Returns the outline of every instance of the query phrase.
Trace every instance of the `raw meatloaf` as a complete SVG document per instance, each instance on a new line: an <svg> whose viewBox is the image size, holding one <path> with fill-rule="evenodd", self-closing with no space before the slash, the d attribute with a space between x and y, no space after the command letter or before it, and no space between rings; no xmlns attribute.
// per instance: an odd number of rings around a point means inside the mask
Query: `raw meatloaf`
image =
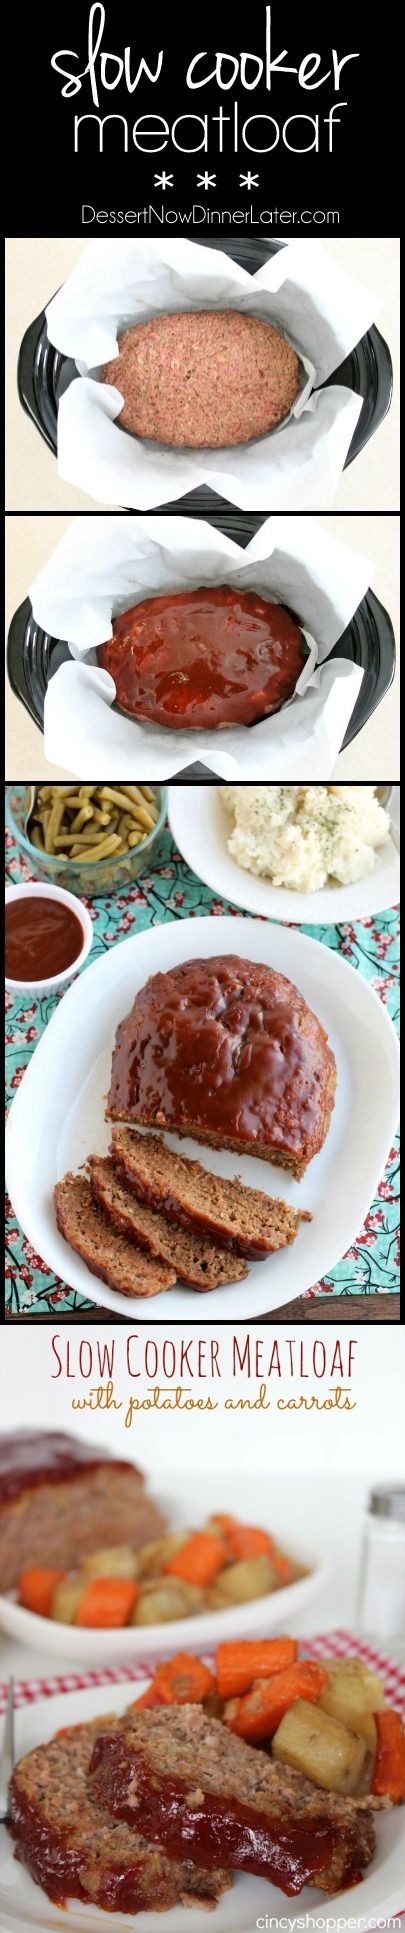
<svg viewBox="0 0 405 1933"><path fill-rule="evenodd" d="M173 1152L159 1135L140 1134L134 1129L114 1126L111 1147L114 1165L143 1205L146 1201L162 1214L153 1215L153 1221L161 1222L164 1217L183 1228L208 1233L218 1239L226 1250L257 1261L294 1241L301 1221L312 1219L306 1211L300 1212L281 1200L272 1198L235 1180L227 1180L204 1169L200 1163ZM151 1214L151 1208L142 1211Z"/></svg>
<svg viewBox="0 0 405 1933"><path fill-rule="evenodd" d="M197 447L225 447L245 443L275 428L285 417L296 400L300 387L299 358L280 331L252 316L225 309L164 315L127 328L118 339L118 356L102 368L101 380L119 389L124 401L117 421L136 437L170 446Z"/></svg>
<svg viewBox="0 0 405 1933"><path fill-rule="evenodd" d="M107 1216L119 1230L140 1244L151 1254L168 1262L176 1272L176 1277L202 1291L207 1291L245 1277L248 1271L242 1261L214 1245L197 1232L187 1232L167 1221L164 1214L156 1213L143 1201L138 1200L136 1194L120 1177L112 1160L98 1157L91 1157L88 1164L92 1192Z"/></svg>
<svg viewBox="0 0 405 1933"><path fill-rule="evenodd" d="M10 1786L10 1827L17 1846L17 1855L50 1898L62 1906L68 1898L78 1898L110 1912L133 1913L166 1910L176 1905L213 1905L232 1881L225 1870L206 1869L186 1854L177 1859L147 1840L142 1830L114 1823L91 1795L86 1779L96 1731L118 1721L108 1719L70 1730L29 1754L15 1767Z"/></svg>
<svg viewBox="0 0 405 1933"><path fill-rule="evenodd" d="M110 1459L108 1454L62 1433L42 1433L28 1430L17 1434L0 1436L0 1589L5 1591L13 1587L23 1569L32 1564L44 1564L65 1570L73 1568L79 1559L105 1545L128 1543L135 1549L160 1535L165 1521L145 1492L143 1475L132 1463Z"/></svg>
<svg viewBox="0 0 405 1933"><path fill-rule="evenodd" d="M115 1820L124 1820L135 1833L140 1822L149 1839L165 1845L167 1851L178 1856L186 1849L209 1864L222 1860L232 1868L249 1870L277 1884L288 1895L296 1894L308 1882L327 1892L359 1880L374 1851L374 1834L370 1800L354 1803L320 1791L299 1776L276 1765L265 1754L233 1737L219 1721L206 1717L200 1707L188 1706L128 1714L118 1728L96 1739L90 1769L90 1787L95 1797L109 1808Z"/></svg>
<svg viewBox="0 0 405 1933"><path fill-rule="evenodd" d="M336 1073L335 1062L324 1029L293 983L267 966L230 955L184 962L169 972L155 974L137 995L131 1011L117 1029L106 1115L113 1120L161 1127L212 1145L258 1156L289 1169L299 1178L326 1138L333 1105Z"/></svg>
<svg viewBox="0 0 405 1933"><path fill-rule="evenodd" d="M292 696L306 659L305 643L298 625L283 607L257 595L225 587L206 588L150 599L129 609L113 620L111 639L98 648L98 663L114 678L117 703L125 712L171 729L224 728L238 723L248 726L279 710Z"/></svg>
<svg viewBox="0 0 405 1933"><path fill-rule="evenodd" d="M57 1183L54 1190L54 1197L58 1227L69 1246L80 1255L88 1268L97 1278L121 1293L146 1298L174 1286L176 1278L174 1269L159 1260L150 1259L110 1224L92 1195L89 1182L85 1177L68 1174Z"/></svg>

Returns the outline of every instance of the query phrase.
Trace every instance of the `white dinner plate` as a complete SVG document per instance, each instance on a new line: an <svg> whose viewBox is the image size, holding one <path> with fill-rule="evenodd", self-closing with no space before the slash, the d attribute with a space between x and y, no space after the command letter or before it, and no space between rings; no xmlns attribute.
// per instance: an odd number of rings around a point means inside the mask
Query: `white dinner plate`
<svg viewBox="0 0 405 1933"><path fill-rule="evenodd" d="M276 888L269 879L258 878L237 864L228 851L228 842L234 822L221 800L219 787L206 785L184 788L174 785L169 788L168 808L171 830L180 852L189 866L214 893L249 912L269 918L296 923L323 925L363 919L398 904L400 896L400 858L391 837L376 851L373 871L352 885L325 887L316 892L304 893L287 888Z"/></svg>
<svg viewBox="0 0 405 1933"><path fill-rule="evenodd" d="M379 1924L401 1910L404 1898L404 1811L400 1806L376 1818L376 1855L359 1887L328 1897L306 1886L298 1898L289 1900L274 1885L249 1875L235 1874L233 1885L216 1907L211 1923L214 1933L245 1933L258 1926L284 1929L297 1924L296 1915L309 1914L311 1933L321 1933L329 1925L358 1923L362 1930ZM206 1933L207 1917L203 1909L176 1908L165 1914L141 1913L138 1917L114 1912L114 1916L72 1900L64 1912L52 1904L13 1855L13 1843L5 1826L0 1827L0 1893L2 1904L1 1933L60 1933L102 1933L102 1929L113 1925L116 1933L163 1933ZM16 1711L16 1758L50 1739L60 1727L86 1722L113 1709L122 1714L134 1696L140 1696L148 1681L144 1680L134 1686L101 1688L65 1694Z"/></svg>
<svg viewBox="0 0 405 1933"><path fill-rule="evenodd" d="M32 1246L56 1275L96 1303L134 1319L239 1320L272 1310L312 1286L335 1266L358 1236L383 1171L397 1125L399 1106L399 1053L394 1028L376 992L334 950L293 930L233 916L174 920L126 939L85 969L59 1003L33 1055L12 1104L7 1131L7 1185L15 1213ZM239 1174L244 1182L312 1212L313 1221L301 1223L294 1245L251 1265L246 1280L204 1294L179 1286L148 1300L123 1295L99 1282L58 1232L53 1201L53 1185L68 1170L76 1170L92 1152L107 1153L110 1129L103 1117L116 1029L151 973L170 969L184 960L231 953L270 966L294 981L328 1033L337 1061L337 1097L325 1146L312 1161L300 1185L290 1173L254 1157L201 1147L192 1141L168 1136L171 1146L203 1160L207 1168L226 1177Z"/></svg>

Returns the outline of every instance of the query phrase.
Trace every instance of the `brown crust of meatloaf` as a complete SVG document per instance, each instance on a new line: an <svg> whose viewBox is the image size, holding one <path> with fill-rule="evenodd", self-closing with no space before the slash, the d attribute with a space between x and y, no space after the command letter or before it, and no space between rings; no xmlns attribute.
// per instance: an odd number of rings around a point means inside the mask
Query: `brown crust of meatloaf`
<svg viewBox="0 0 405 1933"><path fill-rule="evenodd" d="M197 1233L190 1233L172 1225L163 1214L154 1212L148 1205L138 1200L136 1194L121 1180L112 1160L93 1156L88 1162L91 1189L107 1216L120 1231L143 1247L151 1254L164 1260L175 1269L177 1278L201 1291L208 1291L246 1277L248 1271L240 1258L225 1252Z"/></svg>
<svg viewBox="0 0 405 1933"><path fill-rule="evenodd" d="M165 1519L144 1490L142 1474L134 1467L58 1433L27 1431L0 1440L0 1590L7 1591L16 1584L22 1571L31 1565L46 1563L57 1569L69 1570L75 1567L80 1558L111 1542L111 1524L117 1545L129 1542L134 1550L160 1536L165 1528ZM26 1469L27 1456L31 1458L31 1468Z"/></svg>
<svg viewBox="0 0 405 1933"><path fill-rule="evenodd" d="M231 1882L226 1870L208 1871L188 1857L176 1860L125 1825L113 1824L86 1787L86 1778L95 1738L102 1723L104 1733L116 1720L108 1718L71 1731L30 1753L15 1768L10 1785L10 1827L20 1859L50 1898L61 1904L68 1898L78 1898L111 1912L134 1913L169 1909L179 1903L214 1904Z"/></svg>
<svg viewBox="0 0 405 1933"><path fill-rule="evenodd" d="M248 1188L237 1180L224 1180L204 1169L200 1163L172 1151L160 1135L140 1134L135 1129L113 1126L111 1152L114 1165L128 1184L128 1188L174 1223L186 1229L199 1229L214 1236L228 1251L257 1260L294 1241L301 1221L310 1220L310 1214L295 1209L281 1200L268 1197L260 1191Z"/></svg>
<svg viewBox="0 0 405 1933"><path fill-rule="evenodd" d="M185 1706L129 1713L103 1740L101 1730L90 1765L89 1785L99 1801L106 1805L115 1817L136 1825L138 1810L147 1830L172 1848L177 1832L194 1852L201 1843L201 1820L206 1832L213 1797L226 1804L228 1820L240 1822L240 1807L246 1808L250 1826L247 1856L238 1862L250 1871L262 1871L263 1838L259 1844L259 1860L250 1836L256 1825L265 1833L263 1814L280 1828L316 1825L334 1828L326 1867L319 1868L319 1852L311 1878L315 1885L327 1892L361 1877L362 1867L369 1863L374 1851L373 1801L365 1798L359 1801L320 1791L299 1775L275 1763L267 1755L230 1734L221 1722L207 1717L200 1707ZM173 1835L173 1806L168 1802L170 1780L174 1792L180 1780L179 1810ZM220 1821L211 1845L221 1847ZM208 1801L204 1818L204 1801Z"/></svg>
<svg viewBox="0 0 405 1933"><path fill-rule="evenodd" d="M147 1298L172 1287L176 1279L174 1271L162 1263L148 1258L114 1229L104 1216L98 1204L93 1200L89 1183L84 1177L67 1174L54 1188L54 1198L58 1228L71 1248L80 1255L92 1273L111 1287L125 1294Z"/></svg>
<svg viewBox="0 0 405 1933"><path fill-rule="evenodd" d="M190 448L229 447L251 441L277 427L295 403L300 387L300 369L297 354L277 328L254 317L224 309L165 315L127 328L118 339L118 356L103 367L100 380L119 389L124 401L117 422L137 437L170 446Z"/></svg>
<svg viewBox="0 0 405 1933"><path fill-rule="evenodd" d="M108 1119L167 1129L212 1146L257 1156L290 1169L298 1180L327 1137L334 1097L337 1066L324 1029L294 984L266 965L227 955L199 960L189 960L165 973L156 973L137 994L131 1011L118 1026L112 1062L111 1084L106 1111Z"/></svg>

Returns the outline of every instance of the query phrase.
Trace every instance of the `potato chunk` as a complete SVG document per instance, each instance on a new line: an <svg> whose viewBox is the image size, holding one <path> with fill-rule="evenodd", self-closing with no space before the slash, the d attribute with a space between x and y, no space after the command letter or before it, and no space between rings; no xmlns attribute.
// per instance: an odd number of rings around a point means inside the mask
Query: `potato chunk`
<svg viewBox="0 0 405 1933"><path fill-rule="evenodd" d="M137 1552L138 1576L142 1578L157 1577L161 1575L167 1562L185 1542L189 1540L190 1532L186 1529L179 1529L157 1540L151 1542L142 1546Z"/></svg>
<svg viewBox="0 0 405 1933"><path fill-rule="evenodd" d="M328 1666L328 1681L319 1701L320 1706L333 1717L342 1721L357 1735L361 1736L374 1754L376 1747L376 1727L373 1713L384 1706L384 1694L381 1680L358 1659L349 1657L343 1660L329 1661Z"/></svg>
<svg viewBox="0 0 405 1933"><path fill-rule="evenodd" d="M84 1595L85 1581L83 1576L76 1578L64 1578L55 1587L52 1595L51 1612L52 1619L65 1624L73 1624L81 1601Z"/></svg>
<svg viewBox="0 0 405 1933"><path fill-rule="evenodd" d="M161 1579L142 1585L130 1622L137 1626L163 1623L195 1615L204 1604L204 1593L197 1587L173 1578Z"/></svg>
<svg viewBox="0 0 405 1933"><path fill-rule="evenodd" d="M316 1785L343 1795L356 1794L366 1789L364 1782L370 1769L370 1758L365 1741L352 1733L342 1722L305 1700L298 1699L284 1716L273 1739L272 1754L274 1758L298 1771Z"/></svg>
<svg viewBox="0 0 405 1933"><path fill-rule="evenodd" d="M130 1547L122 1546L103 1548L91 1554L84 1559L82 1567L86 1577L136 1578L137 1574L137 1557Z"/></svg>
<svg viewBox="0 0 405 1933"><path fill-rule="evenodd" d="M207 1594L207 1602L211 1608L222 1608L233 1603L239 1603L251 1601L275 1590L278 1585L278 1579L270 1557L264 1553L254 1558L243 1560L225 1567Z"/></svg>

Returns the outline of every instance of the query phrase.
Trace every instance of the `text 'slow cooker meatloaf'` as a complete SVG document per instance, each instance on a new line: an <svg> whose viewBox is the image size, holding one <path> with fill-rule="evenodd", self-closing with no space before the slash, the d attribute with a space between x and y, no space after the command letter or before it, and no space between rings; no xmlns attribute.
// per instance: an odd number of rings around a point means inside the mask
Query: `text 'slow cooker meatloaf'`
<svg viewBox="0 0 405 1933"><path fill-rule="evenodd" d="M114 678L117 704L128 713L171 728L222 728L236 723L249 725L276 711L292 696L305 661L305 643L299 627L283 607L253 593L222 586L167 595L141 602L113 619L112 638L98 648L98 662Z"/></svg>
<svg viewBox="0 0 405 1933"><path fill-rule="evenodd" d="M214 1904L231 1881L225 1870L207 1870L187 1854L177 1859L147 1840L140 1825L139 1831L114 1822L92 1796L86 1778L95 1738L95 1724L76 1727L29 1754L15 1768L10 1787L10 1823L19 1858L49 1897L60 1905L70 1898L78 1898L110 1912L135 1913L169 1909L177 1904L194 1905ZM113 1721L102 1720L104 1729Z"/></svg>
<svg viewBox="0 0 405 1933"><path fill-rule="evenodd" d="M77 1560L105 1545L129 1543L134 1550L161 1534L164 1520L144 1491L142 1474L131 1463L110 1459L107 1454L62 1433L29 1431L0 1436L0 1590L11 1589L27 1565L44 1564L67 1570L74 1566Z"/></svg>
<svg viewBox="0 0 405 1933"><path fill-rule="evenodd" d="M368 1864L374 1849L372 1801L347 1801L315 1788L297 1774L273 1764L268 1755L232 1737L220 1722L208 1718L196 1705L129 1713L118 1728L95 1740L89 1776L94 1795L109 1808L114 1820L123 1820L136 1832L141 1821L143 1830L150 1839L164 1845L172 1855L181 1856L185 1850L212 1866L220 1861L234 1868L253 1872L270 1880L291 1896L309 1882L329 1893L361 1878L362 1867Z"/></svg>
<svg viewBox="0 0 405 1933"><path fill-rule="evenodd" d="M155 974L137 995L131 1011L117 1028L107 1115L114 1120L170 1129L214 1146L254 1154L291 1170L298 1179L324 1142L333 1105L336 1067L325 1031L296 987L288 979L266 966L230 955L186 962L166 973Z"/></svg>
<svg viewBox="0 0 405 1933"><path fill-rule="evenodd" d="M253 316L226 309L168 314L128 327L118 339L118 356L102 368L101 380L119 389L124 401L117 422L137 437L170 446L197 447L227 447L248 442L278 426L296 400L300 386L299 360L294 350L277 329Z"/></svg>

